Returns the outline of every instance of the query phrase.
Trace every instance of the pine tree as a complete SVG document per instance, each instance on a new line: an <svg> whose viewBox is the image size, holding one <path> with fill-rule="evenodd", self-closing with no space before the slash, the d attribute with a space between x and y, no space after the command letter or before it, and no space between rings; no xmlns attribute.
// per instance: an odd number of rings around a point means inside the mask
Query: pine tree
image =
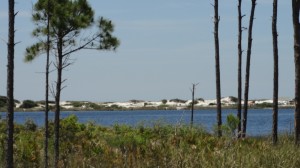
<svg viewBox="0 0 300 168"><path fill-rule="evenodd" d="M292 0L292 14L293 18L294 36L294 53L295 73L295 120L295 144L299 145L300 143L300 30L299 16L300 6L300 0Z"/></svg>
<svg viewBox="0 0 300 168"><path fill-rule="evenodd" d="M215 12L214 19L214 31L215 49L215 60L216 86L216 92L217 110L217 121L218 133L217 131L218 137L220 137L222 136L221 124L222 126L222 120L221 101L221 86L220 75L220 71L219 46L219 23L220 19L218 9L218 0L215 0L214 7L214 14Z"/></svg>
<svg viewBox="0 0 300 168"><path fill-rule="evenodd" d="M245 84L244 101L244 107L242 125L242 137L245 137L246 135L247 120L248 106L249 85L250 75L250 68L251 62L250 64L251 59L252 41L252 33L254 17L255 10L256 4L256 0L252 0L251 11L249 22L248 35L248 43L247 54L246 67Z"/></svg>
<svg viewBox="0 0 300 168"><path fill-rule="evenodd" d="M9 9L8 14L9 18L8 39L8 44L7 42L8 49L8 53L7 58L8 62L7 67L7 118L7 131L6 162L6 167L9 168L14 168L13 157L14 149L13 151L14 137L13 139L14 131L14 51L15 43L14 39L15 35L15 29L14 27L15 23L15 19L14 4L15 4L14 0L10 0L8 1L9 5Z"/></svg>
<svg viewBox="0 0 300 168"><path fill-rule="evenodd" d="M107 50L115 50L119 45L119 40L111 34L114 30L114 26L112 22L102 17L95 22L94 19L94 12L87 0L51 0L51 7L48 14L51 16L50 21L49 33L51 40L50 49L54 50L56 61L55 65L57 72L56 88L54 98L55 96L55 105L54 134L55 138L54 143L55 156L54 161L54 166L58 168L59 154L59 142L60 108L60 102L61 92L63 88L62 85L64 81L62 77L63 69L71 65L70 58L71 54L84 49ZM47 35L47 25L45 24L47 19L47 13L45 12L48 8L48 0L39 0L35 5L33 19L37 26L33 33L34 36L39 37L43 37ZM31 61L37 56L43 53L47 47L44 46L45 42L40 42L26 49L26 55L25 59ZM81 32L89 28L96 24L98 31L86 37L81 37Z"/></svg>
<svg viewBox="0 0 300 168"><path fill-rule="evenodd" d="M273 8L272 27L273 45L274 64L274 68L273 93L273 119L272 136L274 146L276 144L277 144L278 137L277 133L278 127L278 68L278 42L277 23L277 7L278 3L277 0L274 0L273 3Z"/></svg>
<svg viewBox="0 0 300 168"><path fill-rule="evenodd" d="M241 121L241 115L242 107L241 103L242 95L242 20L243 16L241 10L242 0L238 0L238 99L237 118ZM238 137L240 137L241 129L241 122L239 122L238 125L238 129L237 127L238 133Z"/></svg>

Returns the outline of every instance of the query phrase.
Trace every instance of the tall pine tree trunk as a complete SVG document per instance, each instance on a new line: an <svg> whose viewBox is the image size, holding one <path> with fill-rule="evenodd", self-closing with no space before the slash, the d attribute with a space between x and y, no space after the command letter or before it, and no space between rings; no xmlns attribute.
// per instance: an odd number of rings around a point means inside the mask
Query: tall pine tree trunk
<svg viewBox="0 0 300 168"><path fill-rule="evenodd" d="M277 144L278 137L277 133L278 127L278 68L278 42L277 23L277 4L278 4L277 0L274 0L273 3L273 8L272 27L273 45L274 64L274 68L273 91L273 118L272 137L273 143L274 145Z"/></svg>
<svg viewBox="0 0 300 168"><path fill-rule="evenodd" d="M196 84L191 85L193 86L192 91L192 100L191 104L192 102L191 107L191 127L193 127L194 117L194 112L195 98L194 99L195 92L195 88Z"/></svg>
<svg viewBox="0 0 300 168"><path fill-rule="evenodd" d="M59 136L60 118L60 99L62 80L63 61L62 49L63 45L63 40L61 37L58 41L58 48L57 65L57 77L56 86L55 105L55 126L54 135L55 133L54 148L55 153L54 160L54 164L55 168L59 167L58 166L59 158Z"/></svg>
<svg viewBox="0 0 300 168"><path fill-rule="evenodd" d="M220 20L218 12L218 0L215 0L214 9L214 14L215 12L214 19L214 31L215 49L215 62L216 80L216 92L217 110L217 119L218 133L217 131L218 137L220 137L222 136L222 132L221 128L222 122L221 103L221 92L220 75L219 50L219 37L218 33L219 25L219 20Z"/></svg>
<svg viewBox="0 0 300 168"><path fill-rule="evenodd" d="M242 16L243 18L242 14L241 9L242 0L238 0L238 103L237 116L239 120L238 129L238 138L240 137L241 129L241 116L242 106L241 102L242 96Z"/></svg>
<svg viewBox="0 0 300 168"><path fill-rule="evenodd" d="M299 19L300 1L298 0L292 0L292 10L294 33L294 53L295 73L295 118L295 122L294 120L295 126L295 144L299 145L300 141L300 26Z"/></svg>
<svg viewBox="0 0 300 168"><path fill-rule="evenodd" d="M242 137L245 137L246 135L247 120L248 106L249 85L250 73L250 64L251 58L252 40L252 32L254 16L256 4L256 0L252 0L251 11L249 23L248 34L248 41L247 56L246 67L245 84L244 101L244 106L242 127L243 125L242 132Z"/></svg>
<svg viewBox="0 0 300 168"><path fill-rule="evenodd" d="M48 166L48 144L49 134L48 121L49 103L49 66L50 47L50 36L49 32L50 28L50 4L49 0L48 1L48 9L47 16L48 14L47 21L47 43L46 64L46 68L45 91L45 121L44 144L44 167L47 168Z"/></svg>
<svg viewBox="0 0 300 168"><path fill-rule="evenodd" d="M7 43L8 49L8 53L7 57L8 61L7 68L7 117L7 132L6 163L6 167L8 168L12 168L14 167L13 160L13 145L14 141L13 137L14 131L14 83L14 48L15 44L14 39L15 34L14 25L15 19L14 4L14 0L9 0L8 2L9 6L9 10L8 14L9 18L8 39L8 45Z"/></svg>

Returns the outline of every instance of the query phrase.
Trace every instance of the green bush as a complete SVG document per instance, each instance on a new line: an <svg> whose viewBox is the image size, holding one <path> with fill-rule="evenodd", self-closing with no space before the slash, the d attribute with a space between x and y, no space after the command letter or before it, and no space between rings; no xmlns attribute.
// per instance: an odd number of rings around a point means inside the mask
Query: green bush
<svg viewBox="0 0 300 168"><path fill-rule="evenodd" d="M7 97L5 96L0 96L0 108L6 107L7 101ZM14 103L20 103L20 101L16 100L14 100ZM14 104L14 106L15 106L15 105Z"/></svg>
<svg viewBox="0 0 300 168"><path fill-rule="evenodd" d="M166 104L167 102L166 98L165 100L164 98L161 102L163 103L161 104Z"/></svg>
<svg viewBox="0 0 300 168"><path fill-rule="evenodd" d="M186 103L188 101L184 100L182 100L177 98L175 99L171 99L170 102L181 103Z"/></svg>
<svg viewBox="0 0 300 168"><path fill-rule="evenodd" d="M37 125L35 124L33 120L29 119L27 119L24 125L26 130L31 131L36 131L37 127Z"/></svg>
<svg viewBox="0 0 300 168"><path fill-rule="evenodd" d="M99 105L95 103L89 103L88 106L89 107L93 109L94 110L103 110L105 107L101 105Z"/></svg>
<svg viewBox="0 0 300 168"><path fill-rule="evenodd" d="M110 108L115 109L121 109L123 108L115 104L114 104L110 106Z"/></svg>
<svg viewBox="0 0 300 168"><path fill-rule="evenodd" d="M135 104L143 102L145 101L141 100L137 100L133 99L133 100L128 101Z"/></svg>
<svg viewBox="0 0 300 168"><path fill-rule="evenodd" d="M84 104L85 106L85 102L77 101L71 101L70 103L73 107L78 108L83 106Z"/></svg>
<svg viewBox="0 0 300 168"><path fill-rule="evenodd" d="M78 123L78 117L72 115L61 120L60 135L60 154L59 167L170 167L174 168L185 167L195 168L202 167L208 168L223 167L280 167L287 168L300 166L300 149L294 146L293 137L283 135L279 136L279 142L277 146L273 146L269 137L250 137L242 139L234 139L226 136L220 137L214 136L204 131L203 128L195 126L193 127L182 125L168 125L158 121L150 126L139 125L135 127L126 125L115 125L111 127L104 127L90 123L84 124ZM32 129L33 122L31 121L24 125L15 125L14 157L15 167L43 167L43 158L44 128ZM53 145L53 122L49 122L50 133L49 146L49 167L53 167L54 150ZM5 149L6 133L6 123L0 119L0 149ZM230 130L235 130L236 126L236 119L234 115L228 115L226 124ZM4 163L5 159L5 150L0 150L0 163Z"/></svg>
<svg viewBox="0 0 300 168"><path fill-rule="evenodd" d="M40 100L42 101L36 101L37 104L45 105L45 100ZM49 104L55 104L55 101L48 101Z"/></svg>
<svg viewBox="0 0 300 168"><path fill-rule="evenodd" d="M22 108L26 108L24 109L28 108L32 108L37 106L37 103L33 102L35 101L30 100L24 100L21 106L19 107Z"/></svg>
<svg viewBox="0 0 300 168"><path fill-rule="evenodd" d="M230 100L233 102L237 103L238 102L238 98L237 97L229 96Z"/></svg>
<svg viewBox="0 0 300 168"><path fill-rule="evenodd" d="M272 108L273 106L273 104L271 103L267 103L266 102L259 104L255 104L255 106L253 107L258 108Z"/></svg>
<svg viewBox="0 0 300 168"><path fill-rule="evenodd" d="M227 115L226 119L226 123L227 124L223 125L223 130L229 134L233 137L236 137L236 133L238 125L240 121L239 120L235 115L231 113L232 114Z"/></svg>

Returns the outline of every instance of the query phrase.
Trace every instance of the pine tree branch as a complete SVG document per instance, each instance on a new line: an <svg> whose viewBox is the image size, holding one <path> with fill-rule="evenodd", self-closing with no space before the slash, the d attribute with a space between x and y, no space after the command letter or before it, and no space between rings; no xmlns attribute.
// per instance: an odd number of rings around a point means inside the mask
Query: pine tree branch
<svg viewBox="0 0 300 168"><path fill-rule="evenodd" d="M98 35L88 41L84 44L78 47L77 48L70 51L62 55L64 57L67 55L69 55L74 52L78 51L85 48L87 46L92 42L98 38L99 36L100 38L100 34L98 34ZM98 48L93 48L96 49Z"/></svg>

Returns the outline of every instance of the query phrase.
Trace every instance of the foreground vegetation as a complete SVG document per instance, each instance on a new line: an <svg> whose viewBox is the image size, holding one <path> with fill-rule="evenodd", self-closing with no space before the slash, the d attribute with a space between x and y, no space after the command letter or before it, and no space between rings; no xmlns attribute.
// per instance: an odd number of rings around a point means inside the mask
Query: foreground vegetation
<svg viewBox="0 0 300 168"><path fill-rule="evenodd" d="M206 132L200 127L192 127L180 125L174 126L163 124L159 122L154 123L150 128L142 125L134 127L123 125L116 125L109 128L96 125L92 123L82 124L78 122L76 116L71 116L62 120L61 125L61 144L60 148L61 152L59 164L60 167L174 167L193 167L197 168L234 167L300 167L300 149L294 146L293 138L282 135L277 146L272 145L270 138L266 137L260 138L248 138L239 140L233 139L229 130L227 136L220 138ZM30 120L23 125L15 125L15 134L14 157L15 167L43 167L43 128L39 128ZM6 125L4 121L0 121L0 162L4 164L5 154L4 147L5 141ZM50 125L50 164L53 164L53 122Z"/></svg>

